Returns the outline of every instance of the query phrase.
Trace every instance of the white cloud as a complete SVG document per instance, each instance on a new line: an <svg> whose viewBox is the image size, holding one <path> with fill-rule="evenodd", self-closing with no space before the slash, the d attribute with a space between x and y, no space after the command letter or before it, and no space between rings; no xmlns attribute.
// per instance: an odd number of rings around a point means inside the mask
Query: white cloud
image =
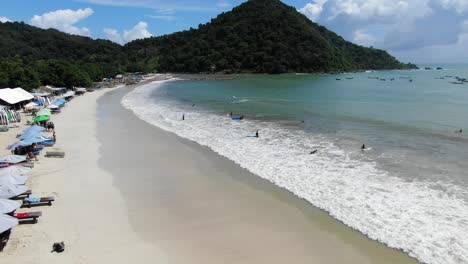
<svg viewBox="0 0 468 264"><path fill-rule="evenodd" d="M146 22L141 22L141 21L131 29L129 30L124 30L123 34L121 34L115 29L107 28L103 30L105 34L108 39L117 43L122 44L138 39L141 39L151 37L152 35L148 30L147 28L148 26Z"/></svg>
<svg viewBox="0 0 468 264"><path fill-rule="evenodd" d="M0 23L12 22L12 20L11 20L6 17L4 17L0 16Z"/></svg>
<svg viewBox="0 0 468 264"><path fill-rule="evenodd" d="M219 0L216 4L216 6L222 8L226 8L232 6L228 1L224 0Z"/></svg>
<svg viewBox="0 0 468 264"><path fill-rule="evenodd" d="M85 27L78 27L74 25L84 19L92 15L94 11L88 7L84 9L73 10L69 9L52 11L41 15L36 15L31 19L30 24L35 26L46 29L50 28L54 28L67 33L86 36L91 36L91 33L89 29Z"/></svg>
<svg viewBox="0 0 468 264"><path fill-rule="evenodd" d="M176 20L176 16L170 15L151 15L147 16L150 17L154 19L169 21L173 21Z"/></svg>
<svg viewBox="0 0 468 264"><path fill-rule="evenodd" d="M375 45L378 41L378 39L374 36L371 34L370 34L363 30L359 30L359 29L354 32L353 41L354 42L360 45L369 47Z"/></svg>
<svg viewBox="0 0 468 264"><path fill-rule="evenodd" d="M323 9L323 5L328 1L326 0L316 0L316 2L314 3L308 3L302 8L298 10L300 12L305 15L311 20L315 22L317 20L321 13Z"/></svg>
<svg viewBox="0 0 468 264"><path fill-rule="evenodd" d="M152 36L152 34L147 30L147 26L148 26L146 22L141 22L141 21L131 29L127 31L127 30L124 31L123 38L126 42L129 42L138 39L147 38Z"/></svg>
<svg viewBox="0 0 468 264"><path fill-rule="evenodd" d="M397 54L408 54L408 52L414 52L419 49L424 51L426 56L430 51L441 50L450 50L450 47L460 52L463 48L468 54L468 44L459 44L463 34L468 33L468 10L468 0L313 0L298 10L314 22L319 23L336 32L346 39L365 46L373 45L378 48L383 48Z"/></svg>
<svg viewBox="0 0 468 264"><path fill-rule="evenodd" d="M121 44L123 44L123 40L121 35L120 35L116 29L106 28L102 30L103 31L108 39L114 42Z"/></svg>

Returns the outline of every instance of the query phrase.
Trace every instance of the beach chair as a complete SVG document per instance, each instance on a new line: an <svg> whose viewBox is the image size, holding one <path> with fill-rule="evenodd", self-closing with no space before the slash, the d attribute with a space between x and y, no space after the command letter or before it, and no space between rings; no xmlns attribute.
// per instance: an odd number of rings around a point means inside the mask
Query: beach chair
<svg viewBox="0 0 468 264"><path fill-rule="evenodd" d="M65 154L65 152L49 151L47 151L45 157L51 157L60 158L64 158Z"/></svg>
<svg viewBox="0 0 468 264"><path fill-rule="evenodd" d="M18 200L22 199L29 198L32 193L32 191L30 190L29 190L25 191L25 192L18 195L9 199L13 200Z"/></svg>
<svg viewBox="0 0 468 264"><path fill-rule="evenodd" d="M23 222L28 221L32 221L34 224L37 223L37 219L42 216L42 212L38 211L39 212L29 212L15 213L13 216L17 218L17 219L23 223Z"/></svg>
<svg viewBox="0 0 468 264"><path fill-rule="evenodd" d="M31 208L31 206L35 206L46 205L51 206L54 199L53 197L48 197L34 198L28 197L23 200L23 204L22 207L26 207Z"/></svg>
<svg viewBox="0 0 468 264"><path fill-rule="evenodd" d="M2 252L8 241L10 237L11 231L11 229L9 229L1 233L0 234L0 252Z"/></svg>

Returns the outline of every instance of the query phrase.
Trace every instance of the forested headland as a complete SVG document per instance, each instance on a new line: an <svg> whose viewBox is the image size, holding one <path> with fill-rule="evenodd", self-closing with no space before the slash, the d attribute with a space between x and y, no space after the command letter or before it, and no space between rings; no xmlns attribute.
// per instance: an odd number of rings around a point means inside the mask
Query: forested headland
<svg viewBox="0 0 468 264"><path fill-rule="evenodd" d="M222 14L197 28L162 36L133 41L123 46L110 41L67 34L54 29L43 30L20 22L0 23L0 87L21 87L29 89L44 85L89 87L94 82L126 72L171 72L188 73L211 72L238 73L276 73L302 72L306 73L352 71L372 69L401 69L416 68L414 64L403 64L383 50L359 46L345 40L333 32L311 21L291 7L278 0L250 0L228 12Z"/></svg>

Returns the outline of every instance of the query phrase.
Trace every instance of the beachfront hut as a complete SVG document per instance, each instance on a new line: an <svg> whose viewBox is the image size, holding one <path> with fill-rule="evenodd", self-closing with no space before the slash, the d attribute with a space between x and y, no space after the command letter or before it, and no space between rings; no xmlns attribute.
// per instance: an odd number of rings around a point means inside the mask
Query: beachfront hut
<svg viewBox="0 0 468 264"><path fill-rule="evenodd" d="M0 234L11 229L12 228L18 225L18 219L14 217L9 216L4 214L0 214Z"/></svg>
<svg viewBox="0 0 468 264"><path fill-rule="evenodd" d="M27 175L31 173L32 169L27 167L21 166L7 166L9 167L1 168L0 169L0 177L4 176L13 175Z"/></svg>
<svg viewBox="0 0 468 264"><path fill-rule="evenodd" d="M9 175L7 176L1 176L0 179L0 186L7 185L24 185L28 179L28 176L24 175Z"/></svg>
<svg viewBox="0 0 468 264"><path fill-rule="evenodd" d="M20 203L17 202L12 200L4 199L0 199L0 214L7 214L12 212L16 210L20 207Z"/></svg>
<svg viewBox="0 0 468 264"><path fill-rule="evenodd" d="M26 100L31 100L35 97L32 94L19 87L13 89L11 89L19 95L23 97Z"/></svg>
<svg viewBox="0 0 468 264"><path fill-rule="evenodd" d="M0 187L0 199L9 199L15 197L24 193L28 190L27 189L24 185L3 185L1 186Z"/></svg>
<svg viewBox="0 0 468 264"><path fill-rule="evenodd" d="M20 88L10 89L12 88L3 88L5 89L0 89L0 104L14 106L18 105L20 103L33 99L33 96L24 90Z"/></svg>

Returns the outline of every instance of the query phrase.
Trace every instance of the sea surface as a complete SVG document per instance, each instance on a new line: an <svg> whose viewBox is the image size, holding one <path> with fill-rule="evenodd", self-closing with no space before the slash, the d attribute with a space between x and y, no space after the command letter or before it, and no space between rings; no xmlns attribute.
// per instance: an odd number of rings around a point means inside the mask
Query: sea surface
<svg viewBox="0 0 468 264"><path fill-rule="evenodd" d="M260 177L264 178L327 211L331 216L371 238L403 251L425 263L468 263L468 83L459 84L455 77L468 78L468 65L443 65L443 70L381 71L328 75L300 74L272 75L232 75L233 80L192 80L193 76L177 76L169 81L154 82L137 88L124 97L122 104L148 123L199 143L232 160ZM234 121L227 115L231 113L245 116L242 121ZM259 139L253 136L259 131ZM365 143L366 151L360 150Z"/></svg>

